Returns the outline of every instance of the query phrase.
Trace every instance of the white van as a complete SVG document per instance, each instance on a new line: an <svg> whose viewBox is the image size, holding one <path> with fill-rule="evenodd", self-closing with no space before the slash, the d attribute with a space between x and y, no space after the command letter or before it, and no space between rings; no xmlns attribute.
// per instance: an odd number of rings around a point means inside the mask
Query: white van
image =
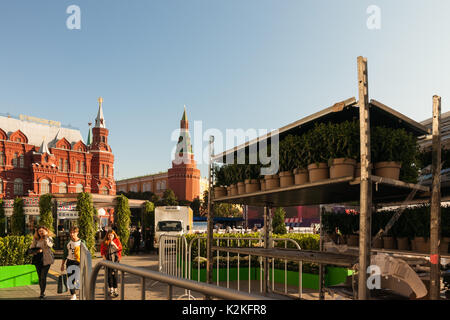
<svg viewBox="0 0 450 320"><path fill-rule="evenodd" d="M159 249L159 241L160 237L164 234L171 235L181 235L185 234L192 233L193 227L193 212L191 208L187 206L162 206L155 208L155 230L154 247Z"/></svg>

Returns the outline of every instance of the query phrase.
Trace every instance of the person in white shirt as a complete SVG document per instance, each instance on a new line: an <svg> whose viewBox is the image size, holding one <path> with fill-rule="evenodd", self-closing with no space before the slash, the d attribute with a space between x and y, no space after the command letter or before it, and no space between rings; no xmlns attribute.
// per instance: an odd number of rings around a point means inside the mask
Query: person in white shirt
<svg viewBox="0 0 450 320"><path fill-rule="evenodd" d="M68 271L71 269L70 274L68 273L68 279L74 279L73 275L76 271L72 268L69 268L71 266L79 266L80 262L80 249L81 243L86 243L78 237L79 227L71 227L69 233L71 238L64 244L63 258L61 266L61 272L65 272L64 271L65 264ZM75 285L76 280L75 278L72 282L68 283L70 286L71 300L77 300Z"/></svg>

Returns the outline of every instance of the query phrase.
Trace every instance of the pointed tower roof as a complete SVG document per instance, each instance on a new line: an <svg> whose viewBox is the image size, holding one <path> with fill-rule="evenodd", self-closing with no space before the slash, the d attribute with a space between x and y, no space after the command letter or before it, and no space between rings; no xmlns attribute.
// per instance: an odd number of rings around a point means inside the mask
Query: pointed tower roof
<svg viewBox="0 0 450 320"><path fill-rule="evenodd" d="M98 98L99 106L98 113L96 118L95 121L95 127L98 128L106 128L105 121L104 119L102 107L103 99L104 98L100 97Z"/></svg>
<svg viewBox="0 0 450 320"><path fill-rule="evenodd" d="M183 115L181 120L183 121L187 121L186 109L186 105L184 105L184 110Z"/></svg>
<svg viewBox="0 0 450 320"><path fill-rule="evenodd" d="M87 123L89 124L89 128L87 140L87 146L90 146L91 145L93 141L92 134L92 126L91 128L92 123Z"/></svg>
<svg viewBox="0 0 450 320"><path fill-rule="evenodd" d="M48 143L46 141L45 137L43 137L43 140L41 144L40 148L38 152L42 154L46 153L50 155L51 154L48 148Z"/></svg>

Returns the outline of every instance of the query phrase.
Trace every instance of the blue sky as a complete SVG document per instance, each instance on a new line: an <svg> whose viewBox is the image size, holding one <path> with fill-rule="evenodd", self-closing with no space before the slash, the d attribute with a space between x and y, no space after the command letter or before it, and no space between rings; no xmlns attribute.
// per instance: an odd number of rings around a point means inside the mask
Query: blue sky
<svg viewBox="0 0 450 320"><path fill-rule="evenodd" d="M17 1L0 2L0 113L25 114L58 121L79 128L86 140L89 122L93 122L97 112L97 98L102 95L106 124L110 131L109 142L116 157L115 178L124 178L167 170L170 166L170 155L175 143L171 138L172 131L177 129L186 103L193 141L193 120L202 121L203 129L214 128L273 129L290 123L357 94L356 57L362 55L368 58L369 82L369 96L390 106L417 121L431 117L433 93L442 96L442 112L449 111L450 89L450 2L445 0L411 1L342 0L338 1L240 0L216 0L50 1ZM67 7L74 4L81 8L81 30L70 30L66 27ZM377 5L381 11L381 30L368 30L366 23L370 15L366 11L370 5ZM200 165L203 176L207 174L206 166Z"/></svg>

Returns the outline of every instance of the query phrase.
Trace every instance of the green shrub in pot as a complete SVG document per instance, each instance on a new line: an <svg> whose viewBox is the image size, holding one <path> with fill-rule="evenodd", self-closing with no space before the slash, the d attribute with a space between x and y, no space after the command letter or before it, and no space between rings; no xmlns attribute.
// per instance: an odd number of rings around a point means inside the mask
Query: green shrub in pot
<svg viewBox="0 0 450 320"><path fill-rule="evenodd" d="M293 171L296 167L297 163L296 159L298 156L299 150L299 145L300 137L293 135L288 135L279 143L279 172Z"/></svg>

